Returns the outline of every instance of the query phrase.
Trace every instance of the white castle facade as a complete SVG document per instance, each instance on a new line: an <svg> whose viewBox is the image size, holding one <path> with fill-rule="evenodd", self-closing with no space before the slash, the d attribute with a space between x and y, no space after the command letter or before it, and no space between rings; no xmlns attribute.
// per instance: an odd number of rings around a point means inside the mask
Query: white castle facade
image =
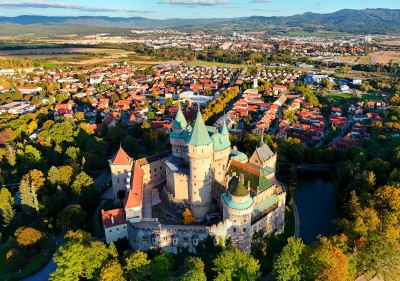
<svg viewBox="0 0 400 281"><path fill-rule="evenodd" d="M154 248L160 248L177 254L179 248L187 248L192 252L196 251L196 246L208 236L213 237L215 244L222 243L228 239L244 251L250 251L253 234L261 231L264 235L275 232L282 233L284 225L285 203L286 191L275 178L275 170L276 156L266 144L261 143L250 158L235 148L231 148L228 131L225 122L220 131L216 128L205 125L199 112L193 125L188 124L180 107L170 133L171 151L134 161L121 148L110 162L115 203L121 202L124 207L108 211L102 211L103 224L107 242L115 241L120 238L127 237L133 249L140 250L148 250ZM168 204L178 204L173 206L186 206L197 219L193 225L184 225L182 221L172 220L168 217ZM154 212L156 204L167 206L167 211ZM158 194L163 194L164 202L159 204ZM120 199L122 194L126 194L125 199ZM165 202L165 197L171 200Z"/></svg>

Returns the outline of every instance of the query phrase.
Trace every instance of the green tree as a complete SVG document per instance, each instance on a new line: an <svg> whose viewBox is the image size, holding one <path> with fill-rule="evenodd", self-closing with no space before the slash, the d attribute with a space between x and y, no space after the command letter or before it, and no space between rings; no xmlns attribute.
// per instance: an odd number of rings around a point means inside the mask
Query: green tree
<svg viewBox="0 0 400 281"><path fill-rule="evenodd" d="M59 213L58 218L58 223L60 227L63 227L67 229L67 230L71 230L75 231L79 229L83 229L85 225L87 215L85 211L83 210L82 209L80 205L68 205Z"/></svg>
<svg viewBox="0 0 400 281"><path fill-rule="evenodd" d="M16 230L14 234L15 238L15 244L18 249L19 249L25 254L29 256L33 255L37 253L42 250L45 244L46 235L40 231L39 231L34 228L30 227L21 227Z"/></svg>
<svg viewBox="0 0 400 281"><path fill-rule="evenodd" d="M125 259L126 264L125 268L127 273L130 278L130 280L137 281L143 280L146 276L150 275L151 262L148 258L147 254L143 252L139 251L137 251Z"/></svg>
<svg viewBox="0 0 400 281"><path fill-rule="evenodd" d="M22 179L20 183L19 189L21 201L21 207L25 214L30 214L34 212L39 210L39 206L35 187L29 180L23 179Z"/></svg>
<svg viewBox="0 0 400 281"><path fill-rule="evenodd" d="M13 208L14 204L14 199L8 189L4 187L3 186L0 190L0 207L2 220L4 225L6 226L11 222L15 215L15 212Z"/></svg>
<svg viewBox="0 0 400 281"><path fill-rule="evenodd" d="M69 231L65 236L66 244L60 247L59 251L55 254L53 259L57 266L56 270L50 275L50 280L57 281L89 279L99 279L102 267L110 260L112 259L106 246L103 242L97 241L91 241L90 234L80 230L76 231L77 232Z"/></svg>
<svg viewBox="0 0 400 281"><path fill-rule="evenodd" d="M242 252L235 247L236 246L231 246L222 252L213 260L214 266L213 270L218 274L215 280L219 281L226 280L257 280L259 277L259 270L260 268L259 261L253 258L250 254Z"/></svg>
<svg viewBox="0 0 400 281"><path fill-rule="evenodd" d="M205 281L207 280L206 276L204 272L204 264L201 258L195 257L187 257L184 262L183 268L184 272L181 276L180 279L182 281L190 281L192 280Z"/></svg>
<svg viewBox="0 0 400 281"><path fill-rule="evenodd" d="M92 178L84 172L82 170L76 177L73 183L72 184L72 190L75 195L81 195L84 189L95 185Z"/></svg>
<svg viewBox="0 0 400 281"><path fill-rule="evenodd" d="M29 171L31 167L36 167L40 166L42 160L40 151L31 145L26 145L23 149L19 149L18 148L17 153L19 157L22 171L25 172Z"/></svg>
<svg viewBox="0 0 400 281"><path fill-rule="evenodd" d="M301 239L297 239L293 237L289 237L287 241L288 243L276 257L275 257L273 265L273 274L277 281L301 281L301 272L302 270L300 261L303 250L305 246Z"/></svg>
<svg viewBox="0 0 400 281"><path fill-rule="evenodd" d="M160 251L162 252L152 260L151 267L151 279L155 281L161 281L167 279L168 276L174 265L174 260L172 255L171 254L164 251Z"/></svg>

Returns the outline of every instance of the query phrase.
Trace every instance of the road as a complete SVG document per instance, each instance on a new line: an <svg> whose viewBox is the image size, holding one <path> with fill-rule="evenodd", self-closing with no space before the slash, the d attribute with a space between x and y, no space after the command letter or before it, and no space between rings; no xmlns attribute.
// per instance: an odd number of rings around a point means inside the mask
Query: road
<svg viewBox="0 0 400 281"><path fill-rule="evenodd" d="M295 222L295 227L294 236L295 238L299 238L300 236L300 222L298 210L296 203L293 200L292 206L294 214Z"/></svg>
<svg viewBox="0 0 400 281"><path fill-rule="evenodd" d="M342 138L343 138L345 133L347 130L351 125L354 122L353 115L350 115L349 118L344 127L337 137L333 139L331 143L328 145L330 146L337 142L338 141Z"/></svg>

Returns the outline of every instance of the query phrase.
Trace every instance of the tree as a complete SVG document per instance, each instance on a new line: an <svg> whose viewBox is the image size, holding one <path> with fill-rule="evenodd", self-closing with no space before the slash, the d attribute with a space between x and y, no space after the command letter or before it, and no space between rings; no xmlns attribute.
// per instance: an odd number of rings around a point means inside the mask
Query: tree
<svg viewBox="0 0 400 281"><path fill-rule="evenodd" d="M77 147L71 146L69 147L68 147L65 153L66 157L67 156L71 159L76 162L77 161L80 154L80 149Z"/></svg>
<svg viewBox="0 0 400 281"><path fill-rule="evenodd" d="M2 220L4 225L6 226L11 222L15 215L15 212L13 208L14 204L14 199L8 189L4 187L3 186L0 190L0 207Z"/></svg>
<svg viewBox="0 0 400 281"><path fill-rule="evenodd" d="M124 281L126 280L125 275L125 273L120 263L115 259L114 259L110 261L102 268L99 281Z"/></svg>
<svg viewBox="0 0 400 281"><path fill-rule="evenodd" d="M21 149L17 150L17 155L19 156L22 170L24 172L29 171L31 167L38 167L40 164L41 160L42 160L40 151L31 145L26 145L23 150Z"/></svg>
<svg viewBox="0 0 400 281"><path fill-rule="evenodd" d="M26 257L19 249L13 248L7 252L6 257L7 266L13 271L15 271L21 269L25 266L27 262L27 258Z"/></svg>
<svg viewBox="0 0 400 281"><path fill-rule="evenodd" d="M195 217L194 217L189 209L190 208L186 208L182 214L183 223L186 225L191 224L195 221Z"/></svg>
<svg viewBox="0 0 400 281"><path fill-rule="evenodd" d="M183 268L184 272L181 276L180 279L182 281L190 281L192 280L205 281L207 280L206 276L204 272L204 264L202 260L200 258L196 257L187 257L184 262Z"/></svg>
<svg viewBox="0 0 400 281"><path fill-rule="evenodd" d="M305 246L301 239L297 239L293 237L289 237L287 241L288 243L276 257L275 257L273 265L273 274L277 281L301 281L301 272L302 270L300 261L303 250Z"/></svg>
<svg viewBox="0 0 400 281"><path fill-rule="evenodd" d="M36 189L35 187L30 181L23 178L20 183L19 189L21 201L21 207L25 214L30 214L34 212L39 210L39 206L37 198Z"/></svg>
<svg viewBox="0 0 400 281"><path fill-rule="evenodd" d="M57 281L88 279L99 279L102 267L110 260L112 259L106 246L103 242L97 241L91 241L90 234L81 230L75 231L77 232L69 231L65 236L66 243L60 247L59 251L55 254L53 259L57 266L56 270L50 276L50 280Z"/></svg>
<svg viewBox="0 0 400 281"><path fill-rule="evenodd" d="M9 165L13 167L16 165L16 154L15 150L11 145L7 145L6 148L6 150L5 157Z"/></svg>
<svg viewBox="0 0 400 281"><path fill-rule="evenodd" d="M31 170L26 174L23 176L23 180L28 181L35 187L35 190L39 190L44 184L46 179L45 178L43 172L39 171L41 170L34 169L32 170Z"/></svg>
<svg viewBox="0 0 400 281"><path fill-rule="evenodd" d="M282 157L286 158L287 161L296 163L301 162L304 154L305 149L305 145L300 141L300 139L289 137L286 139L279 145L278 150L278 154Z"/></svg>
<svg viewBox="0 0 400 281"><path fill-rule="evenodd" d="M151 267L151 279L155 281L161 281L166 279L172 269L174 265L174 261L173 256L165 251L161 251L161 253L152 260Z"/></svg>
<svg viewBox="0 0 400 281"><path fill-rule="evenodd" d="M333 281L340 280L347 281L354 280L349 271L349 261L345 254L339 249L332 245L328 239L323 237L317 242L311 245L311 247L305 249L304 258L302 258L303 274L305 280L322 280Z"/></svg>
<svg viewBox="0 0 400 281"><path fill-rule="evenodd" d="M82 170L76 177L73 183L72 184L72 190L75 195L81 195L84 189L95 185L92 178L84 172Z"/></svg>
<svg viewBox="0 0 400 281"><path fill-rule="evenodd" d="M132 281L138 281L143 280L146 276L150 275L151 262L148 258L147 254L143 252L139 251L137 251L125 259L126 264L125 268L128 275Z"/></svg>
<svg viewBox="0 0 400 281"><path fill-rule="evenodd" d="M67 230L71 230L75 231L79 229L83 229L85 225L87 215L85 211L83 211L80 205L69 205L64 208L64 210L59 213L58 218L58 223L60 227L63 227L67 229Z"/></svg>
<svg viewBox="0 0 400 281"><path fill-rule="evenodd" d="M46 238L45 234L31 227L20 227L14 232L16 247L19 249L25 254L29 256L33 255L37 253L43 249L44 243Z"/></svg>
<svg viewBox="0 0 400 281"><path fill-rule="evenodd" d="M248 253L240 252L235 246L231 246L222 252L213 260L214 266L213 270L218 274L215 280L219 281L226 280L257 280L259 276L259 270L260 268L259 261L255 259Z"/></svg>

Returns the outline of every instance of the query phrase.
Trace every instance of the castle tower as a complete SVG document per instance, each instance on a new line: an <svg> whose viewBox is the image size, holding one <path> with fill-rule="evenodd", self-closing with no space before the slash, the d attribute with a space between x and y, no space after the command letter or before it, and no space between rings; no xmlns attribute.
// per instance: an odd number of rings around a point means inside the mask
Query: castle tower
<svg viewBox="0 0 400 281"><path fill-rule="evenodd" d="M187 135L185 134L185 130L187 127L187 122L182 112L180 104L172 127L172 131L170 134L170 141L172 148L172 153L175 157L184 158L186 142L186 139Z"/></svg>
<svg viewBox="0 0 400 281"><path fill-rule="evenodd" d="M230 181L226 192L221 197L223 212L223 220L228 219L232 224L231 241L238 246L240 250L248 252L250 251L251 242L251 217L253 210L254 202L250 195L250 191L245 187L243 175L240 179L235 175Z"/></svg>
<svg viewBox="0 0 400 281"><path fill-rule="evenodd" d="M127 191L129 190L130 186L130 180L133 162L133 159L129 157L125 151L120 146L119 150L109 162L111 172L113 192L114 198L114 203L116 204L120 203L117 195L120 190L125 192L125 202L128 195Z"/></svg>
<svg viewBox="0 0 400 281"><path fill-rule="evenodd" d="M213 159L213 141L210 136L202 118L200 111L198 111L194 126L187 144L187 153L189 161L189 169L190 173L189 186L189 200L191 207L191 211L196 218L204 218L207 213L210 209L212 201L212 183L213 179L211 166Z"/></svg>

